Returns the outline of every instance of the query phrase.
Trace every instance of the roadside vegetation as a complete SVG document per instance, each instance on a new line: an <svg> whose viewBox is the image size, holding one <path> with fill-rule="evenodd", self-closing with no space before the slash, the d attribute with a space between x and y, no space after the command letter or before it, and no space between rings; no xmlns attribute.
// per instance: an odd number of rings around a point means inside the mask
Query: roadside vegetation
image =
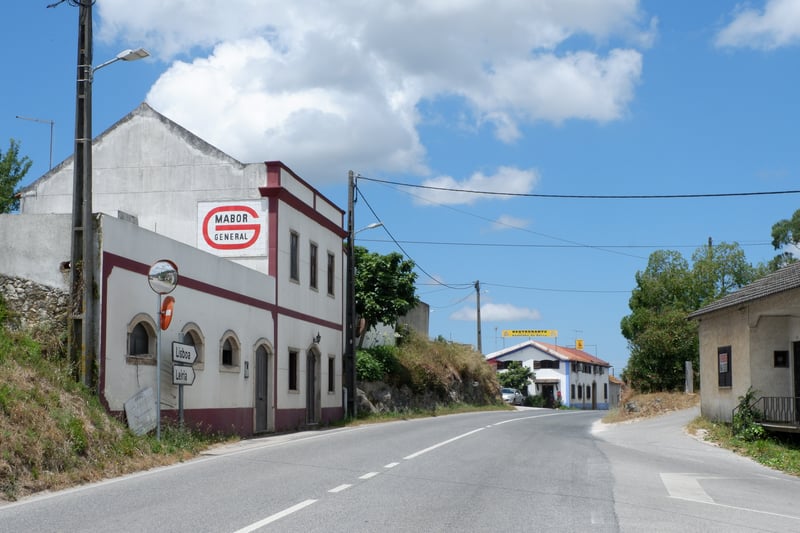
<svg viewBox="0 0 800 533"><path fill-rule="evenodd" d="M109 416L94 394L76 382L59 346L64 346L59 336L40 331L32 333L41 340L35 341L29 334L8 331L5 326L8 315L0 298L0 430L0 501L12 501L27 495L46 490L54 490L147 469L188 459L212 445L224 440L223 436L205 434L174 426L163 426L160 442L153 435L137 437L119 420Z"/></svg>

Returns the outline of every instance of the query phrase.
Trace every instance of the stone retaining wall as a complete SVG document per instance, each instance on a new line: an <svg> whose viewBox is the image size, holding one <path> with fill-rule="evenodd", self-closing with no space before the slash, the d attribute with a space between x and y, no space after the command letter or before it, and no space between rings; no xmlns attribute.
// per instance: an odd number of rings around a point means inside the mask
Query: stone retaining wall
<svg viewBox="0 0 800 533"><path fill-rule="evenodd" d="M30 331L41 328L48 329L55 327L66 330L66 320L69 298L69 293L60 289L36 283L30 280L0 274L0 297L4 299L9 316L5 326L11 329Z"/></svg>

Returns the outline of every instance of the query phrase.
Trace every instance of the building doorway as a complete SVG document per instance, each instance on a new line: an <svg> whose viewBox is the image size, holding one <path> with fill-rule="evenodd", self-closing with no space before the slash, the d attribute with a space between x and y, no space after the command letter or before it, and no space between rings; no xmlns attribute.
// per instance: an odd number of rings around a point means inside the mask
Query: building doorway
<svg viewBox="0 0 800 533"><path fill-rule="evenodd" d="M793 353L792 356L793 362L794 402L794 418L796 422L800 423L800 342L793 342L792 348Z"/></svg>
<svg viewBox="0 0 800 533"><path fill-rule="evenodd" d="M256 350L255 359L255 420L254 429L255 433L265 432L270 430L270 385L269 353L264 345L260 345Z"/></svg>
<svg viewBox="0 0 800 533"><path fill-rule="evenodd" d="M316 424L319 422L320 404L320 395L319 372L320 357L316 350L311 349L307 351L306 377L307 375L306 386L306 420L307 424Z"/></svg>

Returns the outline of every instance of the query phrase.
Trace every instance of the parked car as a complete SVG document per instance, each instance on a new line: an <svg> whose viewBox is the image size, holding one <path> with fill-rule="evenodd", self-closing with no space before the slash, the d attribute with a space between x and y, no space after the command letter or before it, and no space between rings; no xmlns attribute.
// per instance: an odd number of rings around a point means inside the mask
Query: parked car
<svg viewBox="0 0 800 533"><path fill-rule="evenodd" d="M504 402L509 403L515 405L522 405L523 401L523 396L519 390L511 388L501 388L501 395Z"/></svg>

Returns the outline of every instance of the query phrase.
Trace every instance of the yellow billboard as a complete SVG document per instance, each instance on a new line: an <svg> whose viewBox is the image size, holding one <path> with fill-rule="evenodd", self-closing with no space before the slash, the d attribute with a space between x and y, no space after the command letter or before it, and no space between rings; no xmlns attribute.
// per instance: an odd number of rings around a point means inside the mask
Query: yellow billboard
<svg viewBox="0 0 800 533"><path fill-rule="evenodd" d="M518 330L502 330L502 337L514 337L518 336L529 337L558 337L558 330L530 329L520 329Z"/></svg>

